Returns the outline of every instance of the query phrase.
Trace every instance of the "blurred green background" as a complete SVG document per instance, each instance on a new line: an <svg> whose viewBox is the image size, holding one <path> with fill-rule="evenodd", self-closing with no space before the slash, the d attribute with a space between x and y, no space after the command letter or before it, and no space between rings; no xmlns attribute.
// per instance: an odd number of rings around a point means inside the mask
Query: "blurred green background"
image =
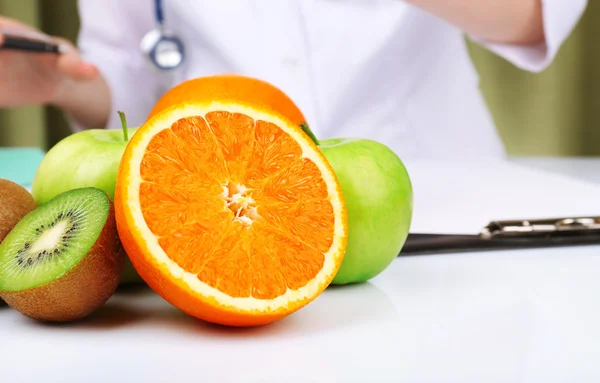
<svg viewBox="0 0 600 383"><path fill-rule="evenodd" d="M505 61L476 45L469 43L473 60L481 76L482 91L510 155L567 156L591 156L600 155L600 70L600 50L596 45L597 37L600 33L600 2L591 1L585 14L573 33L563 46L555 62L543 73L535 74L521 71ZM47 107L25 107L8 110L0 110L0 146L36 146L47 149L69 133L66 121L60 111ZM76 0L0 0L0 15L15 18L36 26L49 34L60 35L75 41L79 27Z"/></svg>

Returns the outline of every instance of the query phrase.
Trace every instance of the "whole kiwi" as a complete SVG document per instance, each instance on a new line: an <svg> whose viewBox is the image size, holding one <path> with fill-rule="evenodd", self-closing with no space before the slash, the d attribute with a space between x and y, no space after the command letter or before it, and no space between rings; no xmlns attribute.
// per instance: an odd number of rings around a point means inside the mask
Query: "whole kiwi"
<svg viewBox="0 0 600 383"><path fill-rule="evenodd" d="M6 236L24 216L35 209L37 205L33 197L27 189L9 180L0 178L0 244ZM0 306L6 303L0 298Z"/></svg>
<svg viewBox="0 0 600 383"><path fill-rule="evenodd" d="M0 243L20 220L27 214L35 209L37 205L33 197L29 191L23 187L9 180L0 178Z"/></svg>

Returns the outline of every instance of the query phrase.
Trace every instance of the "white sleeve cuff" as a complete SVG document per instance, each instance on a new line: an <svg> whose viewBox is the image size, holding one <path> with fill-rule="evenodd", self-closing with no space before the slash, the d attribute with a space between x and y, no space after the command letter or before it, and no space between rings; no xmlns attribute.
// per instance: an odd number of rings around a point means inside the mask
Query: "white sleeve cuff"
<svg viewBox="0 0 600 383"><path fill-rule="evenodd" d="M585 10L587 4L587 0L542 0L542 6L544 29L545 42L537 45L519 45L495 43L484 40L475 36L471 36L474 41L503 58L510 62L518 68L532 72L540 72L547 68L553 61L562 44L571 33Z"/></svg>

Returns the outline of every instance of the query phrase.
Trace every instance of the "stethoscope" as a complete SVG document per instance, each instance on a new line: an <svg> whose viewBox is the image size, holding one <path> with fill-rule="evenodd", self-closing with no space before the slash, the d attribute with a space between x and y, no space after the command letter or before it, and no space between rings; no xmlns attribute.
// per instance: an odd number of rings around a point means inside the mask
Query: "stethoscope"
<svg viewBox="0 0 600 383"><path fill-rule="evenodd" d="M163 0L154 0L155 15L156 27L148 32L143 38L140 44L140 48L149 60L152 65L159 70L164 71L172 71L180 67L184 61L185 55L184 45L179 37L172 31L166 28L164 24L163 4Z"/></svg>

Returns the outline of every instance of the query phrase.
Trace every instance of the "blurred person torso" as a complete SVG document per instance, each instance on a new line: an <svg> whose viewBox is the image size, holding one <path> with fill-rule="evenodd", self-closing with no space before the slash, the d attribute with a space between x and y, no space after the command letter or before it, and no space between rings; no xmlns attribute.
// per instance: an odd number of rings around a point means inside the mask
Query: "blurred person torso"
<svg viewBox="0 0 600 383"><path fill-rule="evenodd" d="M165 23L184 41L187 56L183 68L171 74L162 73L152 68L139 48L140 39L155 26L153 0L107 1L88 0L80 3L83 25L79 42L84 56L97 63L106 76L114 94L113 109L125 110L132 125L143 123L154 102L169 88L187 79L221 73L236 73L256 77L270 82L287 93L303 112L317 137L359 137L373 139L388 145L401 157L454 158L499 157L504 155L504 148L479 88L477 71L470 59L464 35L460 30L433 16L398 0L258 1L234 0L164 0ZM119 128L118 115L113 111L108 128Z"/></svg>

